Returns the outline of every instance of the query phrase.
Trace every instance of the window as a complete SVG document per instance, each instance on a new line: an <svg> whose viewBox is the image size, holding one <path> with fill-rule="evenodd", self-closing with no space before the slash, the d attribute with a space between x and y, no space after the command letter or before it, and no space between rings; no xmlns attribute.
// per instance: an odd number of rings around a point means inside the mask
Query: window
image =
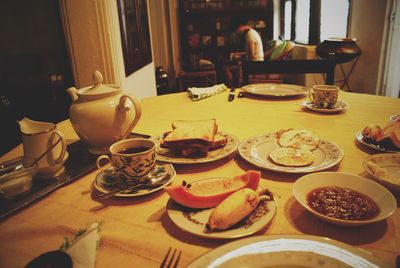
<svg viewBox="0 0 400 268"><path fill-rule="evenodd" d="M305 44L317 44L328 38L337 37L347 37L348 19L351 0L281 0L281 22L282 36L286 39L294 40L295 42Z"/></svg>
<svg viewBox="0 0 400 268"><path fill-rule="evenodd" d="M147 10L147 0L118 0L118 6L121 35L123 50L126 77L139 69L148 64L152 61L149 28Z"/></svg>

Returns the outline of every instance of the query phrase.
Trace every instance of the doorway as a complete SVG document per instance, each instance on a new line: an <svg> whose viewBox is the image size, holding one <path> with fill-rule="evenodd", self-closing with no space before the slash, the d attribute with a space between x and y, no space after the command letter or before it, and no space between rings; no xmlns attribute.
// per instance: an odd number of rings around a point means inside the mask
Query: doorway
<svg viewBox="0 0 400 268"><path fill-rule="evenodd" d="M0 153L3 154L21 142L21 134L16 120L26 117L34 120L52 122L56 123L68 118L68 113L71 102L65 90L74 84L66 43L61 20L59 1L49 0L7 0L2 2L2 6L0 10L0 35L3 39L0 43L0 117L2 124L2 140L0 148Z"/></svg>
<svg viewBox="0 0 400 268"><path fill-rule="evenodd" d="M3 2L0 14L0 19L2 42L0 42L0 77L4 86L2 94L8 98L20 117L27 117L38 121L60 122L68 117L68 110L71 102L65 90L74 84L72 75L72 71L70 63L61 19L59 1L49 0L8 0Z"/></svg>

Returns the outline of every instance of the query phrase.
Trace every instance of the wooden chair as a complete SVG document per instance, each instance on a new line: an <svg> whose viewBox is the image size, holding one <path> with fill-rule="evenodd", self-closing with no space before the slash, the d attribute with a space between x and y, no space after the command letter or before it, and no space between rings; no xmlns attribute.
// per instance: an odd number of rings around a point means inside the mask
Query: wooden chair
<svg viewBox="0 0 400 268"><path fill-rule="evenodd" d="M190 87L206 87L215 85L217 82L217 76L215 71L213 70L208 70L210 71L187 72L181 72L178 76L180 88L181 92L186 90Z"/></svg>
<svg viewBox="0 0 400 268"><path fill-rule="evenodd" d="M334 84L334 77L336 61L332 59L322 59L300 60L295 60L292 59L288 60L266 61L246 61L242 62L243 81L243 85L249 84L249 76L259 74L297 74L301 73L305 74L310 73L324 73L326 76L325 83L332 85Z"/></svg>

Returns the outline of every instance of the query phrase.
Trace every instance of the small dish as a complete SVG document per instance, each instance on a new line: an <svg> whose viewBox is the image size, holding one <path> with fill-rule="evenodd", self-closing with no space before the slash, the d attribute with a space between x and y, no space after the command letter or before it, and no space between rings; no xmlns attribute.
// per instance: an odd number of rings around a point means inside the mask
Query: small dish
<svg viewBox="0 0 400 268"><path fill-rule="evenodd" d="M12 199L17 198L29 193L32 187L32 179L37 171L37 166L35 165L28 168L19 167L21 168L13 170L5 174L0 177L0 195L7 199Z"/></svg>
<svg viewBox="0 0 400 268"><path fill-rule="evenodd" d="M384 153L378 154L368 156L364 161L364 167L367 172L373 177L375 181L381 184L391 190L395 192L400 193L400 154L394 153Z"/></svg>
<svg viewBox="0 0 400 268"><path fill-rule="evenodd" d="M306 175L299 178L293 185L293 193L296 199L301 205L315 216L329 223L345 226L356 226L368 224L384 220L393 214L397 207L397 203L395 198L391 192L381 185L369 179L348 173L338 172L321 172ZM313 190L328 186L335 186L350 189L360 193L370 198L378 205L380 212L376 216L371 219L365 220L344 220L326 216L312 209L309 205L307 199L307 195Z"/></svg>
<svg viewBox="0 0 400 268"><path fill-rule="evenodd" d="M299 104L301 106L310 110L322 113L337 113L345 111L349 106L346 102L338 100L334 108L330 109L324 108L319 108L313 103L309 101L305 101Z"/></svg>
<svg viewBox="0 0 400 268"><path fill-rule="evenodd" d="M381 152L394 153L400 153L400 150L395 150L387 149L381 146L371 143L364 141L364 137L363 136L362 131L360 131L356 133L356 140L360 143L368 147L376 150Z"/></svg>
<svg viewBox="0 0 400 268"><path fill-rule="evenodd" d="M398 120L399 118L400 120L400 115L393 115L389 117L389 120L394 121Z"/></svg>
<svg viewBox="0 0 400 268"><path fill-rule="evenodd" d="M168 174L169 178L165 183L158 187L154 188L147 188L136 189L132 191L128 190L114 195L120 197L132 197L146 195L155 192L164 188L171 183L174 178L176 174L175 170L171 164L165 164L157 163L153 170L157 170L160 167L164 167ZM95 180L94 187L99 191L103 193L108 193L116 187L122 181L118 178L114 177L109 174L113 172L112 171L112 166L109 170L111 171L110 173L102 171L98 173ZM152 172L148 173L151 174Z"/></svg>
<svg viewBox="0 0 400 268"><path fill-rule="evenodd" d="M261 213L259 217L256 221L247 224L241 223L237 226L221 231L216 231L210 232L206 231L205 225L207 222L213 209L191 209L180 205L171 199L168 200L167 207L167 212L169 217L180 229L203 238L221 239L236 238L253 234L267 226L275 215L277 207L275 200L264 201L267 203L263 203L267 206L267 212L264 214ZM256 211L255 214L259 215Z"/></svg>

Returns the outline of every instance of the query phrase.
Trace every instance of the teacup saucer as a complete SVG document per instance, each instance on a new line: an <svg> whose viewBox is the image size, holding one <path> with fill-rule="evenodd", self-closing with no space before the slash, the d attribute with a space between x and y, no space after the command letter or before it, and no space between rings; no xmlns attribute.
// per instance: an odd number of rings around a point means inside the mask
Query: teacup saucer
<svg viewBox="0 0 400 268"><path fill-rule="evenodd" d="M43 167L39 169L35 177L35 179L50 179L58 177L62 175L66 170L64 164L68 158L69 156L68 152L66 152L63 160L59 163L55 165L46 167Z"/></svg>
<svg viewBox="0 0 400 268"><path fill-rule="evenodd" d="M169 178L161 186L153 188L143 188L137 189L130 191L128 190L117 194L114 196L123 197L130 197L146 195L157 191L165 187L170 184L170 183L174 178L176 174L175 170L171 164L166 163L160 164L162 163L156 163L155 168L148 174L151 174L157 170L162 167L165 168L165 172L168 174ZM120 177L112 175L113 169L111 166L106 172L102 171L97 174L94 184L94 187L99 191L103 193L107 193L109 192L121 183Z"/></svg>
<svg viewBox="0 0 400 268"><path fill-rule="evenodd" d="M336 113L341 112L347 109L349 106L346 102L339 100L338 100L334 108L331 109L327 108L320 108L316 106L315 105L315 104L309 101L305 101L299 104L301 106L310 110L322 113Z"/></svg>

